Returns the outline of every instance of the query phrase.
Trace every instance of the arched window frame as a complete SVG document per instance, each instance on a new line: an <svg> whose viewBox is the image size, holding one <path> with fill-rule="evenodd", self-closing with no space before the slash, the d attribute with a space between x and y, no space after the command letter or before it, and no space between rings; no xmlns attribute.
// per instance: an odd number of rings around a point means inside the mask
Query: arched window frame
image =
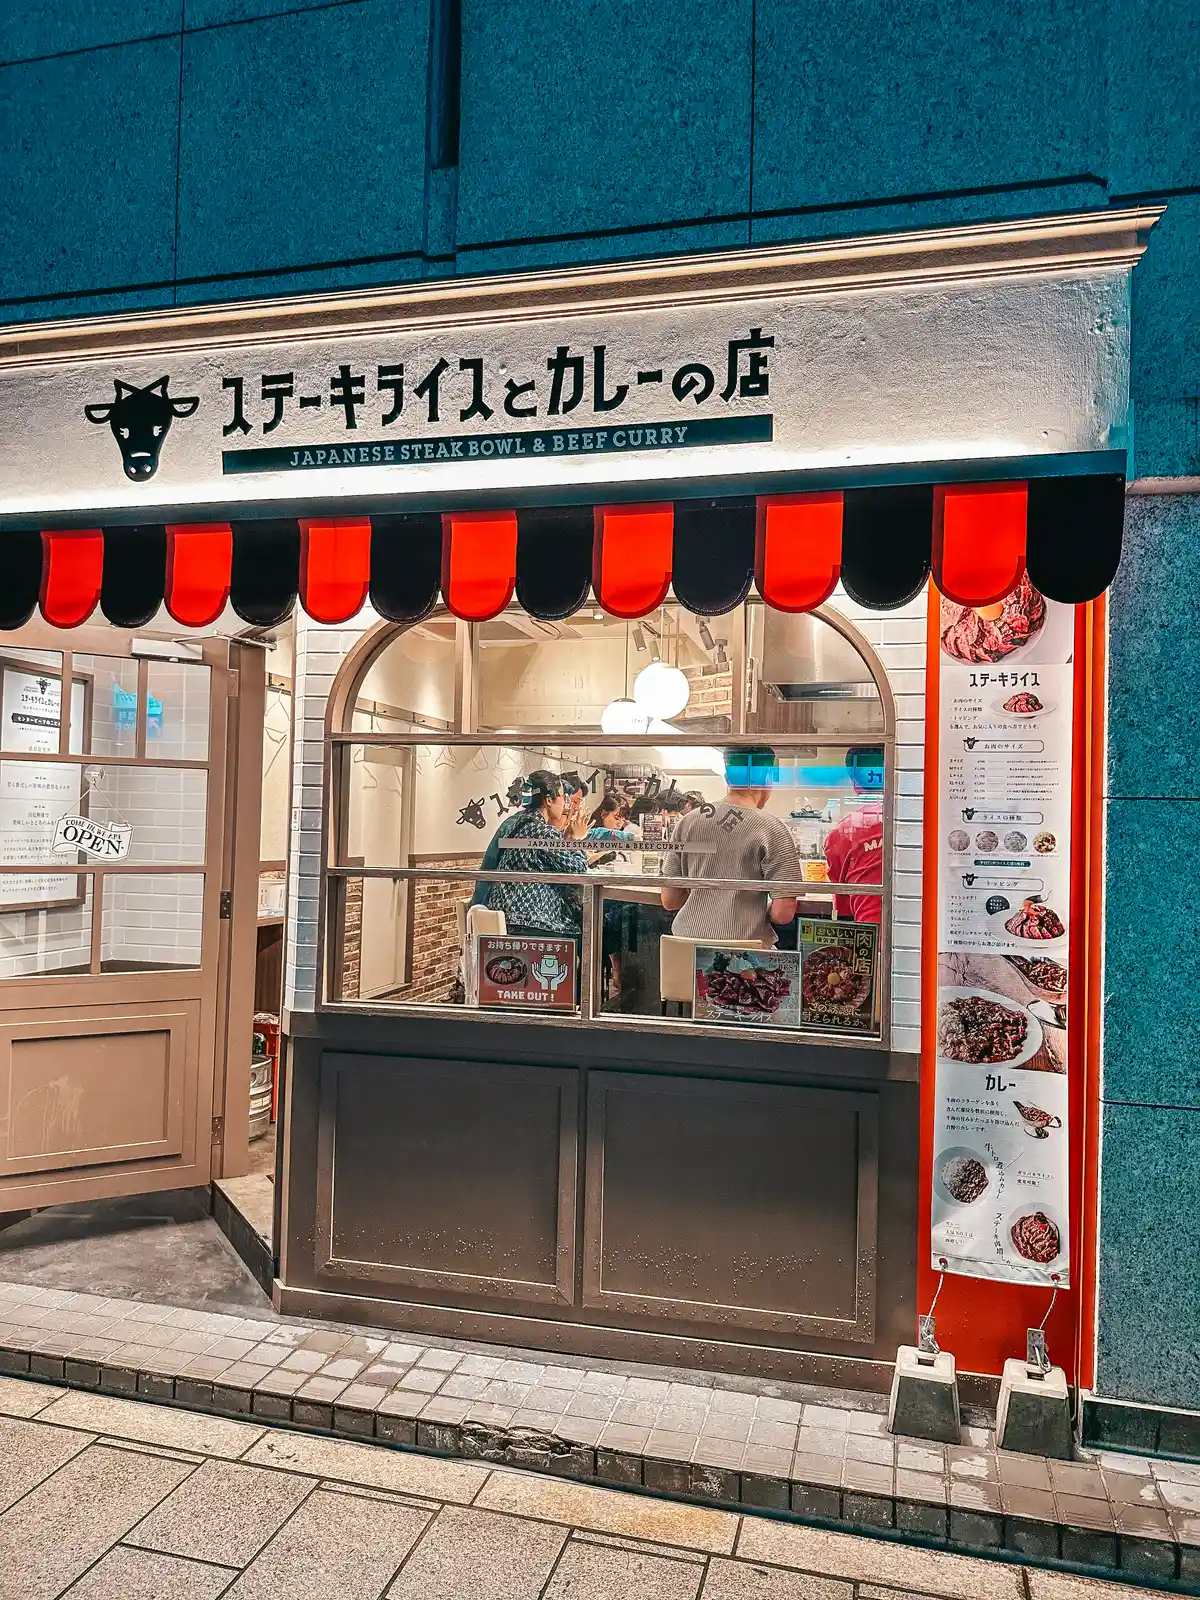
<svg viewBox="0 0 1200 1600"><path fill-rule="evenodd" d="M402 734L357 733L352 727L364 680L391 643L411 629L451 617L441 605L429 617L412 624L381 621L362 634L341 665L326 702L323 825L318 944L318 1009L393 1016L427 1016L553 1026L601 1026L692 1034L698 1031L729 1038L730 1026L630 1014L602 1015L599 1008L598 973L590 935L596 919L585 914L580 1009L572 1016L556 1017L492 1011L483 1014L458 1005L336 998L331 992L330 972L342 970L337 959L344 920L343 888L348 879L362 875L401 878L457 876L466 881L484 876L481 872L416 868L377 869L350 866L342 859L349 813L348 750L357 744L395 745L508 746L517 735L504 738L477 729L478 625L454 618L455 677L453 718L447 732L428 729ZM884 730L868 737L884 749L882 872L879 892L883 904L878 937L877 1031L871 1036L756 1029L736 1025L736 1035L888 1049L890 1043L892 887L896 804L896 704L885 667L861 631L832 603L824 603L810 613L842 636L860 656L878 691ZM723 624L735 623L730 649L734 685L732 731L721 743L753 745L767 739L780 751L790 746L844 747L847 742L866 742L867 735L765 733L746 728L748 609L763 602L752 597L721 619ZM569 729L537 730L536 736L574 739L596 749L607 747L628 749L712 745L714 735L606 735ZM521 612L514 603L501 616Z"/></svg>

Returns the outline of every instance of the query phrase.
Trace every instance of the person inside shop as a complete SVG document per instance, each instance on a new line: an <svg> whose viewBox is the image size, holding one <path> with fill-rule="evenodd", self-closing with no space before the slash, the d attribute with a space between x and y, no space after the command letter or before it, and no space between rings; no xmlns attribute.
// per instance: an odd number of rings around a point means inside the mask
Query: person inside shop
<svg viewBox="0 0 1200 1600"><path fill-rule="evenodd" d="M847 751L847 765L855 795L867 797L837 822L825 839L824 850L830 881L852 885L881 885L882 879L883 841L883 805L881 791L883 776L883 751L877 747L858 747ZM837 919L859 923L879 923L881 919L881 896L861 893L834 895L834 907Z"/></svg>
<svg viewBox="0 0 1200 1600"><path fill-rule="evenodd" d="M585 831L585 837L598 844L617 844L630 837L627 808L619 796L606 795L595 811ZM525 808L523 804L499 823L480 863L482 870L490 872L501 871L510 854L501 843L525 822ZM567 814L576 815L584 810L585 792L582 784L566 774L560 780ZM490 907L493 884L487 881L478 881L469 906ZM545 777L546 773L534 773L526 783Z"/></svg>
<svg viewBox="0 0 1200 1600"><path fill-rule="evenodd" d="M530 875L530 881L504 881L479 884L473 902L504 913L508 932L578 938L583 925L579 891L574 885L537 882L531 875L587 873L588 861L583 842L590 828L581 788L573 784L568 788L560 774L539 769L525 779L520 810L500 825L482 863L484 869Z"/></svg>
<svg viewBox="0 0 1200 1600"><path fill-rule="evenodd" d="M602 932L602 955L605 998L612 1001L619 999L621 991L621 956L627 942L635 936L636 917L632 906L620 900L604 899ZM632 828L628 827L629 804L615 792L607 792L591 814L591 825L584 842L601 842L611 844L632 843L635 837ZM618 872L630 871L628 854L618 848L599 857L593 864Z"/></svg>
<svg viewBox="0 0 1200 1600"><path fill-rule="evenodd" d="M663 875L703 880L732 879L796 882L803 876L796 845L785 823L763 811L777 777L776 754L768 747L724 751L727 794L709 813L698 809L679 818ZM768 948L778 942L777 926L792 923L798 907L794 894L775 896L767 890L664 886L660 892L663 909L677 913L671 930L674 935L717 944L733 941L757 941Z"/></svg>

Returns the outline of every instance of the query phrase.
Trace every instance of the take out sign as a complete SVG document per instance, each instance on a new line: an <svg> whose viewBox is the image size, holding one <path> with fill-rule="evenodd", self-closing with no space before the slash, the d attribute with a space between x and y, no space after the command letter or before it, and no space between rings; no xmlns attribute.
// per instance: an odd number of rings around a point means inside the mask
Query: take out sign
<svg viewBox="0 0 1200 1600"><path fill-rule="evenodd" d="M479 1004L486 1005L548 1008L572 1010L575 1003L576 944L572 939L484 935L479 937Z"/></svg>
<svg viewBox="0 0 1200 1600"><path fill-rule="evenodd" d="M133 829L129 824L110 824L75 815L68 814L60 818L56 823L52 849L56 853L77 853L81 851L89 855L110 860L122 860L128 855Z"/></svg>

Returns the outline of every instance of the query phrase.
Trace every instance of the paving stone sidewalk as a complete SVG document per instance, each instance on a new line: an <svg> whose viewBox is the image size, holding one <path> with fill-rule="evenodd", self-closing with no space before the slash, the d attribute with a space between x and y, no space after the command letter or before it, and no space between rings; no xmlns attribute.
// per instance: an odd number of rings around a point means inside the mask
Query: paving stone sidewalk
<svg viewBox="0 0 1200 1600"><path fill-rule="evenodd" d="M539 1359L290 1318L215 1313L19 1284L0 1283L0 1372L346 1437L720 1504L750 1508L976 1552L999 1552L1200 1591L1200 1465L1143 1456L1081 1451L1078 1461L1065 1463L999 1451L990 1428L967 1426L960 1446L894 1439L887 1431L883 1398L702 1374L643 1376L595 1362Z"/></svg>
<svg viewBox="0 0 1200 1600"><path fill-rule="evenodd" d="M1133 1590L1064 1573L979 1559L576 1483L468 1461L451 1461L26 1380L0 1378L0 1600L383 1600L723 1600L1132 1600Z"/></svg>

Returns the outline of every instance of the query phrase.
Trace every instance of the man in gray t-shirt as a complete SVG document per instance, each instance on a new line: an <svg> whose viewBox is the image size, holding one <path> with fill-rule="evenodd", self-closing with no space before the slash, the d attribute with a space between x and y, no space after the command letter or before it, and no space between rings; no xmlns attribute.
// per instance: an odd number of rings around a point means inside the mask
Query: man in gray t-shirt
<svg viewBox="0 0 1200 1600"><path fill-rule="evenodd" d="M802 871L793 837L783 822L763 811L775 778L775 754L764 748L725 751L727 795L710 816L699 810L681 817L663 867L664 875L693 878L710 883L720 879L800 880ZM770 896L766 890L733 890L717 887L695 888L663 887L660 900L665 910L678 912L672 930L673 935L716 943L754 939L771 946L778 942L773 924L787 924L796 916L796 898Z"/></svg>

